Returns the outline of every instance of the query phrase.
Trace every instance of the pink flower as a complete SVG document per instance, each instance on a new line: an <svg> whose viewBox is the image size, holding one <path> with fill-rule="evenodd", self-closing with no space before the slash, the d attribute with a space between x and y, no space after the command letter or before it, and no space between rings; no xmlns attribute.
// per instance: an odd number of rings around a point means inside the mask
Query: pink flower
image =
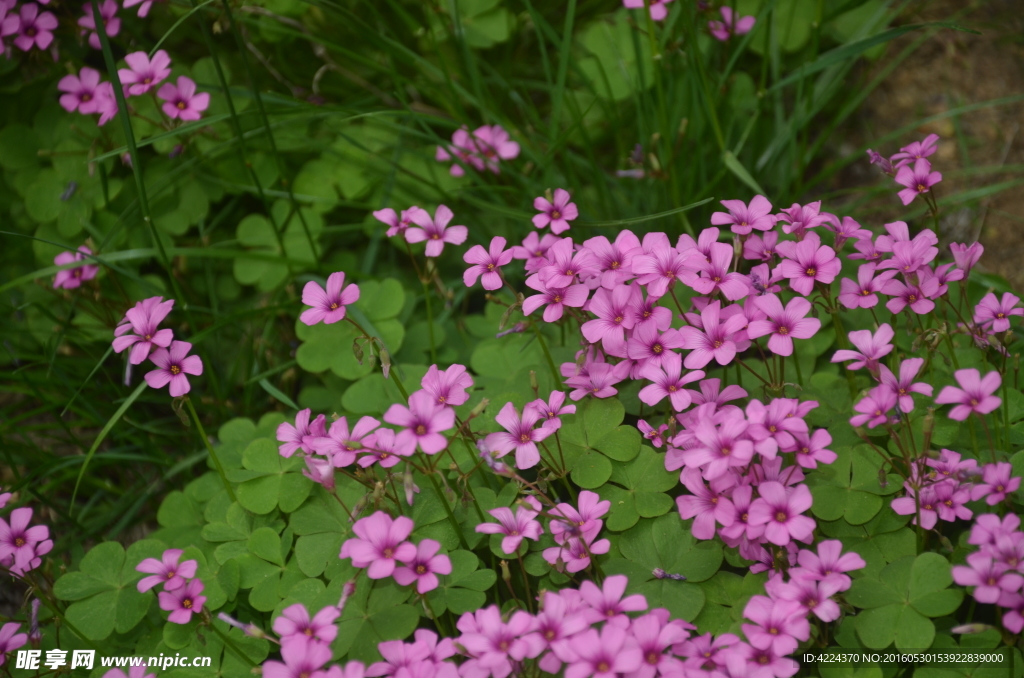
<svg viewBox="0 0 1024 678"><path fill-rule="evenodd" d="M572 238L566 237L555 244L547 251L547 257L549 264L541 269L539 273L540 280L548 287L566 287L578 280L583 280L594 276L598 273L591 250L583 249L574 252Z"/></svg>
<svg viewBox="0 0 1024 678"><path fill-rule="evenodd" d="M545 591L542 596L543 608L535 617L534 630L523 639L533 648L552 649L538 661L538 665L544 672L557 674L561 669L562 663L561 656L574 656L569 649L568 639L588 628L590 624L585 611L579 609L571 610L565 598L556 593ZM571 589L563 589L563 591L576 592Z"/></svg>
<svg viewBox="0 0 1024 678"><path fill-rule="evenodd" d="M391 576L396 566L396 560L408 563L417 557L417 548L406 540L415 526L411 519L403 516L393 519L382 511L377 511L373 515L357 520L352 529L359 538L350 538L341 545L340 559L351 558L353 567L368 568L367 575L370 579L381 579Z"/></svg>
<svg viewBox="0 0 1024 678"><path fill-rule="evenodd" d="M949 244L950 249L957 267L963 270L966 276L980 259L985 249L980 243L976 242L969 245L954 243Z"/></svg>
<svg viewBox="0 0 1024 678"><path fill-rule="evenodd" d="M661 333L653 322L635 326L632 337L627 340L627 354L630 359L635 360L644 366L660 367L668 357L673 355L678 356L672 349L685 347L684 335L680 331L669 329Z"/></svg>
<svg viewBox="0 0 1024 678"><path fill-rule="evenodd" d="M501 410L495 417L495 421L507 431L491 433L486 438L486 444L491 451L496 452L499 458L513 450L516 452L516 466L520 469L533 468L541 459L536 443L542 441L555 431L551 428L533 428L541 415L534 409L525 408L521 418L512 402L505 404Z"/></svg>
<svg viewBox="0 0 1024 678"><path fill-rule="evenodd" d="M771 334L767 346L773 353L787 357L793 353L793 338L806 339L815 335L822 325L819 319L805 317L811 309L811 303L801 297L792 298L784 310L778 297L772 293L754 299L756 306L769 316L767 320L757 320L750 322L747 331L747 336L752 339Z"/></svg>
<svg viewBox="0 0 1024 678"><path fill-rule="evenodd" d="M541 524L534 519L540 512L542 507L538 501L532 497L526 497L524 503L531 507L521 506L517 507L514 516L510 508L501 507L487 511L490 515L497 519L499 523L481 523L475 527L475 531L486 534L504 534L501 545L502 551L507 554L515 554L523 539L527 538L535 541L539 539L543 531Z"/></svg>
<svg viewBox="0 0 1024 678"><path fill-rule="evenodd" d="M750 260L768 262L772 261L777 252L775 248L778 242L778 233L769 231L763 234L753 234L748 237L743 245L743 259Z"/></svg>
<svg viewBox="0 0 1024 678"><path fill-rule="evenodd" d="M601 518L610 510L611 502L607 500L602 501L597 493L588 490L584 490L579 493L578 500L578 509L567 503L560 503L551 512L552 520L548 527L556 542L562 544L566 543L569 538L578 537L586 539L588 543L598 535L603 525Z"/></svg>
<svg viewBox="0 0 1024 678"><path fill-rule="evenodd" d="M560 561L565 564L565 570L570 573L578 572L589 567L592 555L598 555L608 553L611 545L609 540L605 539L590 542L580 538L572 537L567 539L564 545L544 549L542 554L546 562L556 566Z"/></svg>
<svg viewBox="0 0 1024 678"><path fill-rule="evenodd" d="M330 459L316 456L307 456L303 458L306 468L302 470L302 474L313 482L322 486L330 492L334 491L336 485L335 481L334 472L335 468ZM399 460L395 457L395 464Z"/></svg>
<svg viewBox="0 0 1024 678"><path fill-rule="evenodd" d="M123 5L125 9L136 5L140 5L137 14L140 18L145 18L148 14L155 0L124 0Z"/></svg>
<svg viewBox="0 0 1024 678"><path fill-rule="evenodd" d="M97 103L97 111L100 115L96 125L103 126L118 114L118 105L115 96L112 83L108 81L100 83L96 89L95 96Z"/></svg>
<svg viewBox="0 0 1024 678"><path fill-rule="evenodd" d="M562 233L570 228L569 221L576 219L578 215L578 210L575 204L571 202L570 194L565 190L560 188L555 190L553 202L543 197L534 198L534 208L541 212L532 218L533 224L538 230L550 226L552 232L557 235Z"/></svg>
<svg viewBox="0 0 1024 678"><path fill-rule="evenodd" d="M787 583L783 583L781 578L770 579L769 584L775 582L771 589L772 597L777 600L797 602L804 615L813 614L821 620L827 622L835 621L840 615L840 609L838 605L831 597L841 590L841 586L834 581L826 582L819 582L809 578L795 577Z"/></svg>
<svg viewBox="0 0 1024 678"><path fill-rule="evenodd" d="M989 292L982 299L974 310L974 322L982 326L988 326L989 333L1004 332L1010 329L1010 316L1024 316L1024 308L1018 308L1017 304L1021 302L1018 297L1010 293L1003 293L1001 300L997 300L995 293Z"/></svg>
<svg viewBox="0 0 1024 678"><path fill-rule="evenodd" d="M303 289L302 298L303 305L312 306L300 315L300 321L310 326L323 322L328 325L344 320L346 313L346 306L355 303L360 297L360 290L358 285L350 284L347 288L344 286L345 272L334 272L327 278L326 291L315 281L308 281Z"/></svg>
<svg viewBox="0 0 1024 678"><path fill-rule="evenodd" d="M696 369L703 368L713 359L720 365L728 365L736 355L737 347L731 337L748 323L742 314L735 314L721 321L720 302L716 300L705 307L701 313L702 330L692 326L680 328L679 333L684 342L683 348L691 350L684 362L686 369Z"/></svg>
<svg viewBox="0 0 1024 678"><path fill-rule="evenodd" d="M716 378L702 380L699 385L701 391L693 395L692 400L695 405L702 405L706 403L714 403L716 407L720 407L730 401L748 397L746 390L737 385L729 385L722 389L721 386L721 380Z"/></svg>
<svg viewBox="0 0 1024 678"><path fill-rule="evenodd" d="M938 296L939 281L934 277L923 280L918 284L905 284L898 280L889 280L883 285L882 292L893 297L886 304L886 308L895 315L909 306L911 310L920 315L930 314L934 310L935 304L931 299Z"/></svg>
<svg viewBox="0 0 1024 678"><path fill-rule="evenodd" d="M83 264L83 265L60 271L56 274L53 284L54 289L76 289L85 281L95 278L99 269L97 265L91 264ZM54 264L60 266L83 261L94 253L85 245L79 247L78 252L62 252L55 257Z"/></svg>
<svg viewBox="0 0 1024 678"><path fill-rule="evenodd" d="M965 421L972 412L981 415L989 413L998 408L1002 402L1001 398L992 395L1000 387L1002 380L998 372L992 370L983 379L976 368L968 368L955 371L954 375L960 387L945 386L934 401L939 404L955 404L948 414L950 418L959 421Z"/></svg>
<svg viewBox="0 0 1024 678"><path fill-rule="evenodd" d="M13 41L16 46L23 51L28 51L34 47L45 51L54 40L52 31L58 27L58 22L55 16L50 12L39 13L39 6L30 1L20 6L17 22L12 21L14 15L7 17L4 21L4 34L8 33L8 27L17 26L18 35Z"/></svg>
<svg viewBox="0 0 1024 678"><path fill-rule="evenodd" d="M336 666L329 670L321 669L332 657L331 649L327 644L315 642L308 642L297 638L282 644L281 651L283 662L272 660L265 661L262 666L262 675L266 678L340 678L340 669Z"/></svg>
<svg viewBox="0 0 1024 678"><path fill-rule="evenodd" d="M780 269L782 276L789 279L792 289L802 295L807 296L813 291L815 282L826 284L832 283L841 268L841 261L835 256L835 252L831 247L821 246L818 237L809 235L805 239L797 243L780 243L779 249L787 258L781 262ZM785 249L783 245L793 245Z"/></svg>
<svg viewBox="0 0 1024 678"><path fill-rule="evenodd" d="M589 286L593 287L596 282L606 289L612 290L633 277L632 266L632 260L635 255L642 252L640 241L630 230L622 230L616 237L614 243L609 242L606 236L597 236L584 241L584 247L590 251L600 273L600 278L587 281Z"/></svg>
<svg viewBox="0 0 1024 678"><path fill-rule="evenodd" d="M755 24L756 20L754 16L748 16L742 17L734 23L734 17L732 9L727 6L722 6L720 9L723 21L710 21L708 24L711 34L720 41L724 42L729 40L732 35L743 35L750 32Z"/></svg>
<svg viewBox="0 0 1024 678"><path fill-rule="evenodd" d="M628 674L640 668L643 658L641 649L633 643L630 635L626 629L620 626L608 624L599 631L590 628L569 640L569 649L576 657L565 670L565 678L616 678L624 674Z"/></svg>
<svg viewBox="0 0 1024 678"><path fill-rule="evenodd" d="M334 468L344 468L355 462L357 454L365 452L376 443L375 437L370 434L381 425L378 419L368 416L362 416L350 432L347 418L343 416L332 422L325 436L310 436L310 441L303 437L302 441L316 453L325 455L330 458Z"/></svg>
<svg viewBox="0 0 1024 678"><path fill-rule="evenodd" d="M9 622L0 627L0 667L4 664L6 654L11 652L25 645L28 641L28 635L24 633L20 634L16 633L20 627L20 623L16 622Z"/></svg>
<svg viewBox="0 0 1024 678"><path fill-rule="evenodd" d="M552 391L547 402L542 399L538 399L527 404L524 409L524 414L526 409L530 409L535 410L543 422L541 427L556 430L561 427L561 421L560 417L569 414L574 414L576 411L576 406L571 404L567 405L564 404L566 396L563 390Z"/></svg>
<svg viewBox="0 0 1024 678"><path fill-rule="evenodd" d="M529 315L542 306L547 306L543 314L544 321L550 323L558 321L563 315L565 306L574 307L581 307L586 303L589 292L586 286L578 284L570 285L566 287L549 287L541 281L539 275L534 275L526 280L526 285L542 293L525 298L522 307L524 315Z"/></svg>
<svg viewBox="0 0 1024 678"><path fill-rule="evenodd" d="M749 206L741 200L724 200L720 202L727 209L729 213L719 212L712 213L711 223L715 225L729 225L734 233L747 236L754 229L762 231L770 231L776 223L776 217L771 214L772 205L764 196L758 195L751 200ZM751 19L753 25L753 17L747 17Z"/></svg>
<svg viewBox="0 0 1024 678"><path fill-rule="evenodd" d="M404 565L395 568L393 575L395 581L401 585L407 586L416 581L418 594L424 594L437 588L439 584L437 574L447 575L452 573L452 565L448 555L436 555L442 544L432 539L423 539L416 547L416 552L414 557L403 560Z"/></svg>
<svg viewBox="0 0 1024 678"><path fill-rule="evenodd" d="M914 142L901 148L899 152L893 155L890 159L893 163L895 168L898 169L911 164L918 160L931 156L936 152L939 138L938 134L929 134L925 139L919 142Z"/></svg>
<svg viewBox="0 0 1024 678"><path fill-rule="evenodd" d="M650 16L653 21L663 21L667 16L668 11L666 5L674 0L647 0ZM632 9L642 9L645 5L645 0L623 0L623 6Z"/></svg>
<svg viewBox="0 0 1024 678"><path fill-rule="evenodd" d="M640 370L639 377L654 382L640 390L639 397L644 403L650 406L654 406L666 397L669 397L673 410L680 413L691 404L691 392L683 387L687 384L705 377L705 373L701 370L695 370L682 375L682 359L677 353L666 353L660 367L652 364L646 364Z"/></svg>
<svg viewBox="0 0 1024 678"><path fill-rule="evenodd" d="M697 259L688 254L684 255L674 248L665 245L657 247L648 254L634 256L632 264L633 271L637 278L637 283L646 287L648 298L658 299L667 292L670 285L677 280L689 285L696 279L696 275L691 265Z"/></svg>
<svg viewBox="0 0 1024 678"><path fill-rule="evenodd" d="M931 397L933 392L933 386L924 382L913 382L924 363L923 357L904 360L900 366L900 375L898 379L886 366L880 364L880 378L882 385L889 389L897 396L900 410L907 414L913 410L914 404L911 393L917 393Z"/></svg>
<svg viewBox="0 0 1024 678"><path fill-rule="evenodd" d="M841 249L847 240L853 239L872 238L872 232L864 228L856 221L848 216L843 217L841 221L834 215L828 214L828 219L825 223L826 228L835 234L835 242L834 247L837 251Z"/></svg>
<svg viewBox="0 0 1024 678"><path fill-rule="evenodd" d="M114 37L119 33L121 21L116 15L119 8L116 0L104 0L99 8L105 32L108 37ZM89 33L88 42L93 49L101 50L101 42L96 29L95 18L92 3L86 3L83 7L84 15L78 21L78 25L85 29L82 34Z"/></svg>
<svg viewBox="0 0 1024 678"><path fill-rule="evenodd" d="M280 442L279 451L280 455L287 458L292 456L299 448L308 454L313 452L313 444L317 438L327 435L324 429L324 415L319 415L310 425L311 409L308 408L297 412L294 425L286 422L279 424L276 431L276 439Z"/></svg>
<svg viewBox="0 0 1024 678"><path fill-rule="evenodd" d="M890 387L879 385L870 390L866 396L854 405L854 410L858 414L850 418L850 424L855 427L866 425L871 429L886 424L889 420L888 413L897 405L897 395Z"/></svg>
<svg viewBox="0 0 1024 678"><path fill-rule="evenodd" d="M145 375L145 379L150 387L158 389L170 384L169 392L172 397L180 397L190 392L190 384L186 375L196 376L203 374L203 365L201 359L197 356L188 356L193 344L188 342L173 341L169 349L159 348L152 353L150 360L159 368L149 372Z"/></svg>
<svg viewBox="0 0 1024 678"><path fill-rule="evenodd" d="M668 611L661 608L633 620L630 626L633 639L641 652L643 662L640 669L630 675L636 678L654 678L658 675L686 675L680 672L684 665L670 653L666 651L688 638L688 630L694 628L682 620L668 621Z"/></svg>
<svg viewBox="0 0 1024 678"><path fill-rule="evenodd" d="M170 66L171 60L166 51L158 50L151 60L145 51L132 52L124 57L129 69L118 69L119 78L127 93L133 96L144 94L168 77L171 72Z"/></svg>
<svg viewBox="0 0 1024 678"><path fill-rule="evenodd" d="M905 206L910 204L917 196L929 191L931 187L942 180L942 174L936 171L932 171L931 165L929 161L922 158L916 160L912 167L908 165L901 167L895 175L895 182L906 187L897 193Z"/></svg>
<svg viewBox="0 0 1024 678"><path fill-rule="evenodd" d="M602 343L606 351L613 350L614 346L622 344L625 338L625 330L633 329L635 318L630 311L640 293L638 286L621 284L610 290L602 287L596 292L587 309L598 317L583 324L581 330L585 338L592 343Z"/></svg>
<svg viewBox="0 0 1024 678"><path fill-rule="evenodd" d="M501 125L484 126L475 129L473 133L475 147L485 166L494 174L500 174L499 164L501 160L510 160L516 158L520 152L519 144L511 140L508 132Z"/></svg>
<svg viewBox="0 0 1024 678"><path fill-rule="evenodd" d="M323 608L311 619L305 605L298 603L285 608L273 622L273 630L281 639L282 643L287 643L293 639L314 639L322 643L330 644L336 638L338 629L335 622L341 613L336 607L330 606Z"/></svg>
<svg viewBox="0 0 1024 678"><path fill-rule="evenodd" d="M873 165L878 165L882 172L891 176L895 174L895 170L890 160L886 158L877 152L871 149L867 149L867 153L869 157L869 163Z"/></svg>
<svg viewBox="0 0 1024 678"><path fill-rule="evenodd" d="M401 212L401 218L397 215L394 209L387 208L373 212L373 216L379 221L389 226L386 232L387 236L403 235L412 222L413 215L426 211L416 206L413 206L408 209Z"/></svg>
<svg viewBox="0 0 1024 678"><path fill-rule="evenodd" d="M157 92L157 97L165 102L162 106L163 111L170 119L179 119L183 121L195 121L200 119L202 112L209 107L210 97L209 93L196 93L196 83L191 79L184 76L178 76L176 85L169 82L163 84Z"/></svg>
<svg viewBox="0 0 1024 678"><path fill-rule="evenodd" d="M864 263L858 269L858 279L856 283L846 277L840 280L840 293L837 297L843 306L850 309L857 308L872 308L877 305L878 301L877 293L882 291L885 283L896 275L896 271L884 271L875 276L876 267L875 263Z"/></svg>
<svg viewBox="0 0 1024 678"><path fill-rule="evenodd" d="M837 350L833 356L830 362L842 362L848 360L855 360L847 368L853 370L867 367L870 372L877 372L880 359L892 351L894 346L889 342L896 336L891 326L884 322L874 334L869 330L860 330L849 332L849 340L859 351L848 349Z"/></svg>
<svg viewBox="0 0 1024 678"><path fill-rule="evenodd" d="M100 73L94 69L87 67L83 67L78 76L70 74L63 77L58 84L58 89L62 92L66 92L60 96L60 105L69 112L77 111L84 115L96 113L101 102L101 97L97 96L97 89L100 83Z"/></svg>
<svg viewBox="0 0 1024 678"><path fill-rule="evenodd" d="M780 656L791 654L797 647L798 641L808 639L810 635L809 623L802 612L798 603L791 601L775 601L765 596L755 595L749 601L743 611L743 616L754 624L742 624L742 630L753 648L771 651Z"/></svg>
<svg viewBox="0 0 1024 678"><path fill-rule="evenodd" d="M803 575L822 582L836 583L840 590L847 590L851 584L851 578L844 573L866 567L866 563L860 555L853 552L842 554L843 543L838 540L829 540L818 543L817 553L807 550L800 550L798 554L798 561Z"/></svg>
<svg viewBox="0 0 1024 678"><path fill-rule="evenodd" d="M204 589L202 581L198 579L192 579L186 584L169 592L164 590L158 594L160 608L171 613L168 618L169 622L179 624L187 624L191 619L192 614L200 613L206 600L205 596L201 595Z"/></svg>
<svg viewBox="0 0 1024 678"><path fill-rule="evenodd" d="M159 584L163 584L164 591L172 591L185 585L186 581L195 576L198 565L197 560L188 560L179 564L179 560L183 553L182 549L167 549L163 554L161 560L151 558L143 559L135 569L140 572L152 574L142 579L137 584L137 589L141 593L149 590Z"/></svg>
<svg viewBox="0 0 1024 678"><path fill-rule="evenodd" d="M584 601L599 614L601 620L608 620L628 612L642 611L647 609L648 605L644 595L637 594L623 597L628 583L628 578L624 575L614 575L606 577L600 589L592 581L584 581L579 588L579 592Z"/></svg>
<svg viewBox="0 0 1024 678"><path fill-rule="evenodd" d="M537 232L530 232L523 241L521 245L512 247L513 258L519 260L526 260L526 273L535 273L548 264L546 254L550 247L559 242L560 238L550 233L545 233L542 238Z"/></svg>
<svg viewBox="0 0 1024 678"><path fill-rule="evenodd" d="M452 211L445 205L439 205L432 220L425 210L412 214L412 220L418 226L408 228L404 234L407 242L412 243L427 242L425 253L426 257L438 257L442 253L445 243L460 245L465 241L468 235L468 228L462 225L448 226L454 215Z"/></svg>
<svg viewBox="0 0 1024 678"><path fill-rule="evenodd" d="M377 463L383 468L390 468L398 464L401 457L412 456L415 451L414 447L398 445L395 433L390 429L382 428L377 430L374 434L366 439L366 444L369 446L364 455L358 459L358 465L365 468Z"/></svg>
<svg viewBox="0 0 1024 678"><path fill-rule="evenodd" d="M613 386L622 381L628 376L630 366L628 362L623 362L615 365L604 363L590 363L585 374L581 374L566 379L565 384L573 388L569 395L572 400L577 401L589 395L598 398L607 398L615 395L619 392Z"/></svg>
<svg viewBox="0 0 1024 678"><path fill-rule="evenodd" d="M733 504L724 492L735 483L726 475L710 482L710 489L703 483L700 472L694 468L687 468L681 472L681 481L691 494L679 496L676 501L678 510L683 521L695 517L691 530L694 537L703 540L712 539L715 535L716 522L726 527L733 524L735 520Z"/></svg>
<svg viewBox="0 0 1024 678"><path fill-rule="evenodd" d="M691 259L691 264L704 275L697 277L690 278L687 284L702 295L712 295L719 290L728 299L734 301L747 296L748 288L746 277L739 273L729 271L733 256L733 247L725 243L714 242L710 246L710 251L707 257L696 256Z"/></svg>
<svg viewBox="0 0 1024 678"><path fill-rule="evenodd" d="M489 674L499 678L504 678L513 672L513 662L517 663L534 654L534 649L523 637L532 630L533 618L529 613L522 611L513 612L507 623L502 620L502 616L497 606L493 605L473 613L465 613L459 623L459 628L464 631L459 641L478 665L479 670L471 673L466 671L464 663L463 670L466 674L483 677ZM468 615L475 623L475 627L467 631L463 622Z"/></svg>
<svg viewBox="0 0 1024 678"><path fill-rule="evenodd" d="M48 526L42 525L28 527L34 511L27 507L13 509L9 517L10 524L0 517L0 564L7 568L15 575L20 576L42 564L40 557L52 550L52 542L49 538Z"/></svg>
<svg viewBox="0 0 1024 678"><path fill-rule="evenodd" d="M431 365L426 374L421 381L421 386L433 399L436 403L442 406L459 406L465 404L469 399L468 389L472 387L474 382L464 366L459 364L454 364L442 371L435 365Z"/></svg>
<svg viewBox="0 0 1024 678"><path fill-rule="evenodd" d="M455 413L452 408L439 406L427 391L419 390L409 396L408 407L398 403L392 404L383 417L385 422L404 427L395 437L398 445L411 447L417 444L425 454L436 454L447 447L448 442L442 432L451 429L455 421Z"/></svg>
<svg viewBox="0 0 1024 678"><path fill-rule="evenodd" d="M1021 485L1021 477L1011 477L1012 467L1009 462L999 462L983 466L983 480L972 488L971 499L976 501L984 497L988 505L993 506L1004 500L1006 495L1016 491Z"/></svg>
<svg viewBox="0 0 1024 678"><path fill-rule="evenodd" d="M996 602L1006 593L1017 593L1024 584L1024 576L1012 571L1007 564L995 561L992 557L981 552L970 553L966 558L968 565L964 566L953 566L952 575L955 582L962 586L974 586L973 596L978 602L991 604Z"/></svg>
<svg viewBox="0 0 1024 678"><path fill-rule="evenodd" d="M512 250L505 250L506 239L502 237L493 237L488 251L478 244L472 247L465 253L463 258L466 263L472 264L463 274L464 285L471 288L480 277L484 290L496 290L501 288L503 283L500 273L500 268L512 261Z"/></svg>
<svg viewBox="0 0 1024 678"><path fill-rule="evenodd" d="M644 438L652 443L654 447L659 448L663 446L664 442L663 436L668 429L668 424L663 424L657 428L652 427L649 423L642 419L638 421L637 426Z"/></svg>
<svg viewBox="0 0 1024 678"><path fill-rule="evenodd" d="M114 352L119 353L132 346L129 358L130 363L135 365L142 364L154 348L167 348L172 344L173 332L169 329L157 330L158 326L173 308L174 300L163 301L163 297L152 297L138 303L126 313L125 317L115 330L115 338L113 342ZM126 334L133 329L135 334Z"/></svg>
<svg viewBox="0 0 1024 678"><path fill-rule="evenodd" d="M752 458L754 450L753 444L746 434L747 422L741 411L732 410L721 418L699 417L693 433L697 441L695 445L683 453L686 468L700 468L705 479L711 481L727 475L731 470L748 465Z"/></svg>
<svg viewBox="0 0 1024 678"><path fill-rule="evenodd" d="M788 234L794 234L802 241L810 228L815 228L820 225L829 223L834 216L820 211L821 201L816 201L803 206L795 203L788 208L782 209L776 218L783 223L782 230ZM793 243L787 243L788 247ZM817 235L814 240L818 240Z"/></svg>
<svg viewBox="0 0 1024 678"><path fill-rule="evenodd" d="M892 258L879 264L877 268L882 269L888 268L897 270L901 275L908 277L934 260L938 253L938 248L933 246L930 241L916 238L912 241L898 241L892 243Z"/></svg>
<svg viewBox="0 0 1024 678"><path fill-rule="evenodd" d="M771 543L785 547L792 540L809 541L815 527L814 519L801 514L809 509L813 501L809 490L806 485L800 484L788 489L776 481L762 482L757 488L760 497L751 504L750 513L750 524L755 525L765 525L765 536Z"/></svg>

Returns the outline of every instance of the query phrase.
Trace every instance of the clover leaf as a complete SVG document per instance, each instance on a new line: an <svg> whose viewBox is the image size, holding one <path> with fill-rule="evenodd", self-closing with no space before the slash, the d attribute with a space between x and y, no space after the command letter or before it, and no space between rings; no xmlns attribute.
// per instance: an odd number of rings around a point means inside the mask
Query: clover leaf
<svg viewBox="0 0 1024 678"><path fill-rule="evenodd" d="M615 531L629 529L642 517L651 518L663 515L672 509L674 502L665 492L675 487L678 481L676 474L665 471L662 457L646 446L641 446L638 456L627 464L614 464L609 483L601 487L598 492L602 498L611 501L611 511L607 521L608 528Z"/></svg>
<svg viewBox="0 0 1024 678"><path fill-rule="evenodd" d="M258 438L250 443L245 449L242 456L243 469L228 472L229 481L240 483L237 492L238 502L246 509L258 514L266 514L278 507L286 513L294 510L304 502L314 484L300 472L304 465L300 455L287 459L280 456L276 441L266 438Z"/></svg>
<svg viewBox="0 0 1024 678"><path fill-rule="evenodd" d="M449 609L454 615L477 610L487 602L485 592L497 581L497 574L491 569L478 569L480 562L476 555L468 551L455 551L449 554L452 565L452 574L439 577L439 587L428 594L428 601L433 614L438 615Z"/></svg>
<svg viewBox="0 0 1024 678"><path fill-rule="evenodd" d="M338 635L332 646L335 657L347 654L350 659L358 660L368 665L382 658L376 647L380 641L406 639L416 628L421 614L416 608L406 603L409 597L409 591L386 579L373 582L372 586L365 581L360 581L355 592L347 602L343 615L338 623ZM338 590L332 585L328 591Z"/></svg>

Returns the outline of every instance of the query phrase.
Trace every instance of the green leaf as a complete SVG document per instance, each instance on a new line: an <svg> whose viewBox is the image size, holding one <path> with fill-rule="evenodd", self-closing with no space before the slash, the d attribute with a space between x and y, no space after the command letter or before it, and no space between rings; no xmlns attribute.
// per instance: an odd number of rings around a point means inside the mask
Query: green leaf
<svg viewBox="0 0 1024 678"><path fill-rule="evenodd" d="M637 429L632 426L624 425L619 426L600 437L593 446L610 458L622 462L627 462L635 458L640 450L642 437Z"/></svg>
<svg viewBox="0 0 1024 678"><path fill-rule="evenodd" d="M935 627L932 621L910 607L904 607L897 623L895 638L896 648L904 651L931 647L935 634Z"/></svg>
<svg viewBox="0 0 1024 678"><path fill-rule="evenodd" d="M899 605L887 605L864 611L857 615L855 625L859 637L866 647L872 649L883 649L891 645L896 635L896 630L902 612L905 608Z"/></svg>
<svg viewBox="0 0 1024 678"><path fill-rule="evenodd" d="M596 489L603 485L610 477L612 473L612 463L607 457L596 452L588 452L577 459L573 466L571 473L572 480L583 489Z"/></svg>
<svg viewBox="0 0 1024 678"><path fill-rule="evenodd" d="M730 150L725 150L722 155L722 160L727 169L731 172L742 182L757 194L764 194L766 193L745 167Z"/></svg>
<svg viewBox="0 0 1024 678"><path fill-rule="evenodd" d="M282 567L284 566L284 560L281 551L281 540L277 532L268 527L263 527L254 531L248 538L248 550L268 562L274 563Z"/></svg>

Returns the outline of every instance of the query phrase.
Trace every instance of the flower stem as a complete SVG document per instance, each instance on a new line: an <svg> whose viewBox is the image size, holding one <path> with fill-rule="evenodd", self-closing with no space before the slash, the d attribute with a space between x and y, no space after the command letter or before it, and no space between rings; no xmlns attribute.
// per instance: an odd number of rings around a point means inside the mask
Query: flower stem
<svg viewBox="0 0 1024 678"><path fill-rule="evenodd" d="M533 322L533 328L539 343L543 351L554 381L555 388L564 391L565 389L560 375L546 341L541 331L536 322Z"/></svg>
<svg viewBox="0 0 1024 678"><path fill-rule="evenodd" d="M184 399L191 416L215 466L221 478L228 495L233 502L236 501L236 496L226 476L225 470L208 437L193 405L190 398L186 396Z"/></svg>

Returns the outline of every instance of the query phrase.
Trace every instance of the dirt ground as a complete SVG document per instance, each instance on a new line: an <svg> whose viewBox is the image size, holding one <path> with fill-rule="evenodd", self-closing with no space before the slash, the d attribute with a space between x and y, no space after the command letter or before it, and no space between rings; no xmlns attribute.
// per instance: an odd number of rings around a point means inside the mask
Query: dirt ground
<svg viewBox="0 0 1024 678"><path fill-rule="evenodd" d="M860 120L852 123L861 135L866 129L882 135L916 120L955 108L1024 93L1024 3L1020 0L937 0L923 3L900 22L948 21L959 12L966 10L955 22L982 32L981 36L954 30L943 30L913 53L868 99ZM1000 106L992 106L921 126L918 135L875 150L889 156L901 146L929 133L939 134L942 139L932 164L945 175L938 189L940 197L1024 177L1024 101ZM1024 184L983 200L974 208L943 213L940 232L943 243L970 241L979 237L985 248L982 267L1007 278L1021 292L1024 288ZM889 54L896 54L918 36L915 31L895 41ZM876 169L862 162L855 171L871 182L877 180ZM984 167L1003 168L990 174L977 171ZM888 221L898 217L896 211Z"/></svg>

